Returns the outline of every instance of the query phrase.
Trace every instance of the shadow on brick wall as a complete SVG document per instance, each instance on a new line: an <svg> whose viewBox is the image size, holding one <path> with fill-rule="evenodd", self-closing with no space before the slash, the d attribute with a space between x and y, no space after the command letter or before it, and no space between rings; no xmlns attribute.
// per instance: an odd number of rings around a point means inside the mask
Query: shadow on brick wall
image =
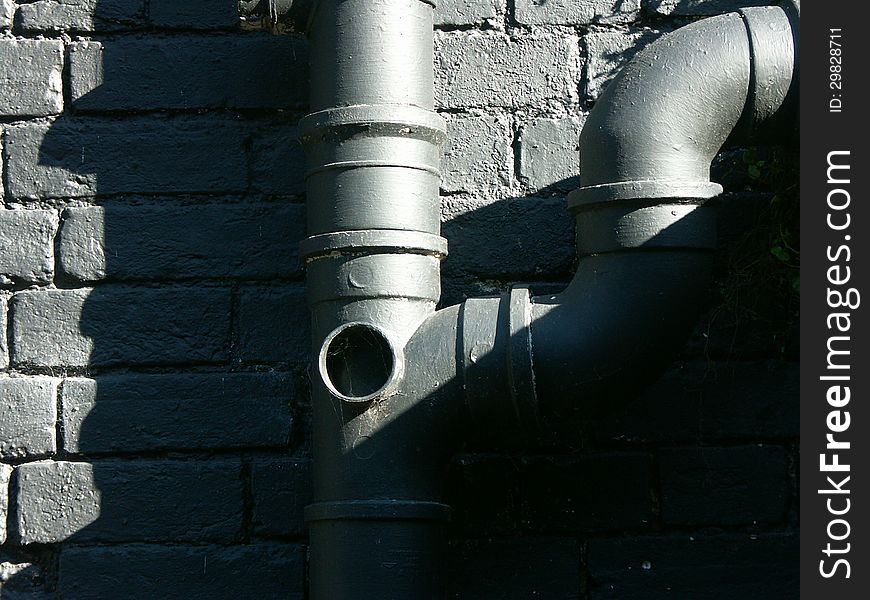
<svg viewBox="0 0 870 600"><path fill-rule="evenodd" d="M54 460L23 464L16 469L17 538L37 560L4 583L4 591L65 598L244 598L303 598L305 575L301 509L307 499L309 462L305 437L308 318L296 245L304 233L301 156L294 129L307 97L307 45L298 37L180 29L162 36L142 32L70 43L64 79L66 109L52 122L27 122L10 127L7 147L13 197L63 207L56 245L56 289L22 292L13 305L16 365L43 373L66 376L59 385L59 446ZM93 16L96 23L115 22L116 2L98 2Z"/></svg>

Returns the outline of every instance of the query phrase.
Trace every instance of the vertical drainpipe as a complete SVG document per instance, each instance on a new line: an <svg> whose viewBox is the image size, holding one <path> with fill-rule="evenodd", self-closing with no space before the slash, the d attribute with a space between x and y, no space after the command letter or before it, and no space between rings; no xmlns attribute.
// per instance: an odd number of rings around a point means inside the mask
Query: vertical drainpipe
<svg viewBox="0 0 870 600"><path fill-rule="evenodd" d="M310 597L333 600L394 598L419 600L440 597L441 529L449 511L429 488L432 478L411 472L407 458L393 454L415 452L409 442L382 449L377 434L382 421L375 404L396 394L404 375L403 349L413 332L433 313L440 294L440 261L446 254L446 241L440 236L439 165L446 124L433 110L433 4L426 0L320 0L314 4L308 30L311 52L311 113L300 122L300 137L308 157L307 188L308 236L300 250L306 260L316 376L312 377L314 465L314 503L305 510L310 534Z"/></svg>

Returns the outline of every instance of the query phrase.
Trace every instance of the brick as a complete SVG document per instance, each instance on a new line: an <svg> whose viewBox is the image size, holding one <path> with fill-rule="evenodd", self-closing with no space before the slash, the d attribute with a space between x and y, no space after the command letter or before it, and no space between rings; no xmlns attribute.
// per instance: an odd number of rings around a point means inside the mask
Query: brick
<svg viewBox="0 0 870 600"><path fill-rule="evenodd" d="M28 123L7 128L4 148L9 196L18 199L38 199L128 193L227 193L244 191L247 187L247 169L245 155L245 132L239 123L218 117L157 116L115 120L63 117L52 123Z"/></svg>
<svg viewBox="0 0 870 600"><path fill-rule="evenodd" d="M254 597L264 600L303 600L305 584L305 556L303 547L293 544L254 544L242 546L173 546L129 545L110 547L66 547L61 550L58 585L61 597L82 600L103 600L111 598L123 598L131 600L146 600L157 598L164 600L188 600L192 598L208 598L212 600L233 600Z"/></svg>
<svg viewBox="0 0 870 600"><path fill-rule="evenodd" d="M487 107L500 107L517 108L531 105L537 108L556 107L577 102L577 83L580 65L577 40L569 36L534 35L513 39L498 33L454 32L436 34L435 75L436 105L442 108Z"/></svg>
<svg viewBox="0 0 870 600"><path fill-rule="evenodd" d="M8 306L6 298L0 295L0 370L6 370L9 365L9 358L7 342L7 322Z"/></svg>
<svg viewBox="0 0 870 600"><path fill-rule="evenodd" d="M511 146L512 134L509 120L504 116L457 116L449 116L447 124L448 138L442 160L442 189L447 192L470 191L487 191L497 187L510 185L513 156Z"/></svg>
<svg viewBox="0 0 870 600"><path fill-rule="evenodd" d="M618 31L592 32L584 37L587 53L587 71L585 89L585 94L588 100L593 101L597 99L622 66L629 61L643 48L666 32L646 28L644 29L633 29L628 32Z"/></svg>
<svg viewBox="0 0 870 600"><path fill-rule="evenodd" d="M569 275L574 259L574 222L567 211L563 200L517 199L479 205L473 202L464 207L465 211L449 218L442 226L443 233L450 241L450 254L443 264L446 274L468 273L491 279L502 277L512 280L522 277L535 279L556 278Z"/></svg>
<svg viewBox="0 0 870 600"><path fill-rule="evenodd" d="M666 524L683 525L735 525L776 523L784 518L789 493L785 450L776 446L742 446L727 448L695 447L664 448L659 451L658 458L662 495L662 516Z"/></svg>
<svg viewBox="0 0 870 600"><path fill-rule="evenodd" d="M728 362L698 361L674 363L664 375L634 402L618 414L597 421L593 433L598 440L618 440L630 442L677 442L740 439L795 438L799 437L799 364L778 361Z"/></svg>
<svg viewBox="0 0 870 600"><path fill-rule="evenodd" d="M251 185L254 190L265 194L277 196L298 196L305 193L305 176L306 162L301 145L298 140L298 132L295 118L265 122L251 132Z"/></svg>
<svg viewBox="0 0 870 600"><path fill-rule="evenodd" d="M0 379L0 458L9 459L20 459L47 455L56 451L55 426L57 417L56 380L42 377Z"/></svg>
<svg viewBox="0 0 870 600"><path fill-rule="evenodd" d="M124 364L136 365L189 364L222 362L226 360L229 336L230 306L228 290L216 288L177 288L141 289L110 286L95 289L27 291L15 294L11 313L11 350L13 363L17 365L52 366L102 366Z"/></svg>
<svg viewBox="0 0 870 600"><path fill-rule="evenodd" d="M514 14L518 23L529 25L587 25L593 23L625 23L633 21L639 16L641 0L552 0L544 2L537 0L515 0Z"/></svg>
<svg viewBox="0 0 870 600"><path fill-rule="evenodd" d="M309 460L284 458L254 460L251 469L253 504L253 512L252 521L254 534L261 537L303 536L305 527L303 517L304 507L312 501L311 480L311 464Z"/></svg>
<svg viewBox="0 0 870 600"><path fill-rule="evenodd" d="M144 0L37 0L36 2L18 3L15 23L25 31L79 31L86 32L126 28L143 24Z"/></svg>
<svg viewBox="0 0 870 600"><path fill-rule="evenodd" d="M584 119L576 117L555 119L534 119L524 124L520 132L520 146L519 177L533 192L552 186L563 191L570 191L579 185L579 167L580 163L579 138Z"/></svg>
<svg viewBox="0 0 870 600"><path fill-rule="evenodd" d="M438 2L435 12L435 25L476 25L494 21L501 16L501 2L497 0L443 0Z"/></svg>
<svg viewBox="0 0 870 600"><path fill-rule="evenodd" d="M18 467L17 488L18 507L17 528L21 543L57 543L65 540L113 542L147 541L232 541L240 535L243 517L243 497L240 461L227 460L195 461L125 461L112 460L92 463L46 462L27 463Z"/></svg>
<svg viewBox="0 0 870 600"><path fill-rule="evenodd" d="M111 375L94 379L76 378L64 380L62 387L63 426L65 450L75 453L140 452L162 450L274 447L287 447L293 423L291 404L297 396L294 381L287 374L273 373L240 374L220 373Z"/></svg>
<svg viewBox="0 0 870 600"><path fill-rule="evenodd" d="M239 295L239 339L238 344L239 356L244 363L294 362L307 364L309 357L310 336L309 315L303 288L295 286L283 288L259 287L244 288Z"/></svg>
<svg viewBox="0 0 870 600"><path fill-rule="evenodd" d="M16 530L21 544L61 542L100 518L101 493L97 486L93 466L85 463L43 461L19 465L15 483L17 499Z"/></svg>
<svg viewBox="0 0 870 600"><path fill-rule="evenodd" d="M580 554L577 542L571 538L551 537L526 537L518 538L456 541L451 544L448 556L447 580L448 598L459 600L490 600L494 598L505 600L526 600L532 598L545 598L549 600L580 600Z"/></svg>
<svg viewBox="0 0 870 600"><path fill-rule="evenodd" d="M232 28L237 26L239 22L239 0L188 0L181 2L174 0L149 0L149 21L155 26L163 28L205 29L226 28Z"/></svg>
<svg viewBox="0 0 870 600"><path fill-rule="evenodd" d="M516 529L514 514L516 469L511 459L505 456L467 454L455 458L451 464L447 481L446 503L451 506L451 526L456 535L473 536L507 532Z"/></svg>
<svg viewBox="0 0 870 600"><path fill-rule="evenodd" d="M738 10L739 8L751 6L764 6L772 3L768 0L645 0L647 12L654 12L661 15L684 16L708 16L721 14Z"/></svg>
<svg viewBox="0 0 870 600"><path fill-rule="evenodd" d="M685 534L636 537L632 536L609 539L592 539L588 541L587 560L591 600L645 600L651 598L757 598L784 600L798 597L799 565L798 534L771 534L689 535Z"/></svg>
<svg viewBox="0 0 870 600"><path fill-rule="evenodd" d="M35 210L0 210L0 283L47 283L52 280L54 268L54 259L53 240L58 221L55 211Z"/></svg>
<svg viewBox="0 0 870 600"><path fill-rule="evenodd" d="M12 472L12 467L5 464L0 464L0 544L5 543L7 536L7 521L9 502L8 503L9 484Z"/></svg>
<svg viewBox="0 0 870 600"><path fill-rule="evenodd" d="M520 497L521 515L524 525L534 530L561 531L587 531L631 529L649 527L652 517L652 473L649 456L639 453L616 453L571 457L526 457L521 463Z"/></svg>
<svg viewBox="0 0 870 600"><path fill-rule="evenodd" d="M4 599L17 600L52 600L57 597L53 589L53 576L56 571L56 553L52 547L24 547L10 545L5 546L0 546L0 594ZM5 525L0 521L0 530ZM0 543L2 543L2 534L0 534Z"/></svg>
<svg viewBox="0 0 870 600"><path fill-rule="evenodd" d="M44 116L60 113L63 109L62 86L63 54L63 43L55 40L28 40L4 39L0 42L0 79L4 83L0 88L0 116Z"/></svg>
<svg viewBox="0 0 870 600"><path fill-rule="evenodd" d="M15 4L14 0L0 0L0 29L9 29L12 25L15 8Z"/></svg>
<svg viewBox="0 0 870 600"><path fill-rule="evenodd" d="M221 36L217 37L177 36L166 38L123 38L102 42L76 42L70 46L70 85L73 105L79 112L92 112L223 107L242 109L264 108L277 109L301 108L307 105L308 87L307 46L303 38L294 35L278 36L253 34L244 36ZM173 6L188 6L189 3L172 2ZM280 76L275 73L276 65L280 65Z"/></svg>
<svg viewBox="0 0 870 600"><path fill-rule="evenodd" d="M305 234L304 204L265 204L261 205L111 206L71 208L63 212L58 247L58 272L67 278L85 282L109 279L165 280L197 278L243 278L266 279L297 276L299 272L298 244Z"/></svg>

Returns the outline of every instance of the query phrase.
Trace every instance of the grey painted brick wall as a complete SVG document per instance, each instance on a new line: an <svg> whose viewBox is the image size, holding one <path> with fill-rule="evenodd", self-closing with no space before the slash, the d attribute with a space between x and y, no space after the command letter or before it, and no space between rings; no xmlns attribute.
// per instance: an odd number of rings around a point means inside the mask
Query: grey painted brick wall
<svg viewBox="0 0 870 600"><path fill-rule="evenodd" d="M59 367L82 367L86 366L200 364L217 363L227 360L230 331L230 290L217 287L167 287L144 289L121 286L107 286L89 289L24 291L13 297L11 325L11 362L16 366Z"/></svg>
<svg viewBox="0 0 870 600"><path fill-rule="evenodd" d="M63 106L61 74L63 63L63 43L53 40L27 40L5 39L0 42L0 76L4 82L0 91L0 114L12 116L43 116L61 113Z"/></svg>
<svg viewBox="0 0 870 600"><path fill-rule="evenodd" d="M0 282L9 283L45 284L50 282L54 274L54 256L53 243L58 221L55 211L35 210L0 210Z"/></svg>
<svg viewBox="0 0 870 600"><path fill-rule="evenodd" d="M9 364L7 337L5 334L8 330L7 323L7 315L8 311L7 300L5 296L0 296L0 325L4 334L5 335L0 336L0 369L6 370Z"/></svg>
<svg viewBox="0 0 870 600"><path fill-rule="evenodd" d="M28 463L17 468L16 494L18 505L16 527L21 543L52 543L66 540L110 542L231 542L240 538L243 521L243 481L241 475L241 461L237 459L205 460L156 460L71 462L51 461Z"/></svg>
<svg viewBox="0 0 870 600"><path fill-rule="evenodd" d="M96 546L70 547L63 549L60 556L58 590L61 597L101 600L112 598L162 598L168 600L187 600L193 598L228 600L250 597L300 600L304 599L305 559L304 549L297 543L255 543L235 546L211 545L177 545L165 546L136 544L100 547Z"/></svg>
<svg viewBox="0 0 870 600"><path fill-rule="evenodd" d="M548 2L541 2L534 0L515 0L515 15L518 23L530 25L542 24L557 25L587 25L593 23L623 23L632 21L637 17L640 9L640 0L552 0Z"/></svg>
<svg viewBox="0 0 870 600"><path fill-rule="evenodd" d="M296 244L287 244L286 239L299 240L304 234L304 205L267 203L259 204L175 205L167 202L150 206L97 206L68 208L61 213L62 225L57 236L59 276L82 282L89 282L107 279L159 280L172 279L269 279L298 277L300 269ZM121 231L138 231L137 235L107 239L106 222L116 224Z"/></svg>
<svg viewBox="0 0 870 600"><path fill-rule="evenodd" d="M486 32L449 32L436 36L435 79L435 97L437 106L447 109L490 107L517 108L525 106L555 106L576 101L576 81L580 66L578 40L571 34L534 34L513 38L502 33Z"/></svg>
<svg viewBox="0 0 870 600"><path fill-rule="evenodd" d="M0 28L7 29L11 26L15 8L15 4L14 0L0 0Z"/></svg>
<svg viewBox="0 0 870 600"><path fill-rule="evenodd" d="M0 444L0 459L31 459L47 456L56 452L57 394L57 380L44 377L0 378Z"/></svg>
<svg viewBox="0 0 870 600"><path fill-rule="evenodd" d="M5 543L7 536L7 526L9 499L9 482L13 470L11 466L4 464L0 464L0 544Z"/></svg>
<svg viewBox="0 0 870 600"><path fill-rule="evenodd" d="M71 44L69 50L70 90L73 107L80 112L98 112L161 109L184 109L218 107L245 109L286 109L303 107L307 102L306 44L297 36L275 37L263 34L246 36L234 39L179 35L168 39L153 39L136 37L100 42L79 42ZM203 13L204 4L197 9Z"/></svg>
<svg viewBox="0 0 870 600"><path fill-rule="evenodd" d="M437 25L449 26L495 24L496 20L504 17L504 0L444 0L438 3L435 14L435 21Z"/></svg>
<svg viewBox="0 0 870 600"><path fill-rule="evenodd" d="M301 512L311 496L310 415L307 372L310 333L298 244L305 234L304 162L295 132L308 96L307 42L299 35L274 36L239 27L238 0L0 0L0 162L0 573L0 597L112 600L116 598L302 599L306 597L306 535ZM455 513L450 526L449 599L547 598L577 600L739 597L792 598L796 589L797 358L792 303L747 276L742 253L747 231L764 231L772 190L769 183L747 174L747 153L737 148L717 159L713 175L726 185L716 294L690 342L663 377L626 410L593 423L568 424L554 445L513 452L471 444L451 462L446 493ZM443 266L443 304L529 282L537 293L556 292L570 276L574 260L574 229L564 197L578 183L578 139L587 114L618 69L647 43L691 20L764 0L442 0L436 12L436 103L449 125L442 167L442 221L451 252Z"/></svg>
<svg viewBox="0 0 870 600"><path fill-rule="evenodd" d="M742 7L767 5L772 3L761 0L646 0L648 10L663 15L696 16L708 16L733 11Z"/></svg>
<svg viewBox="0 0 870 600"><path fill-rule="evenodd" d="M297 386L291 377L282 373L217 373L188 374L140 374L108 375L96 378L69 378L63 381L61 397L64 450L72 454L100 454L149 452L165 450L244 448L283 448L289 443L294 422L291 406L299 401Z"/></svg>

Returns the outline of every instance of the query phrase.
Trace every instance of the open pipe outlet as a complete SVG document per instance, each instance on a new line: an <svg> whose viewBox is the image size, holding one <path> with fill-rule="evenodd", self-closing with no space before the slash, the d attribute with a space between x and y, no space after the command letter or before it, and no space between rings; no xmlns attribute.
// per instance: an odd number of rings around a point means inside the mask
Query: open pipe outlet
<svg viewBox="0 0 870 600"><path fill-rule="evenodd" d="M446 125L433 108L433 0L270 0L256 3L267 20L307 31L311 46L311 113L299 123L308 159L308 236L300 249L307 263L313 341L314 503L305 510L310 532L310 595L313 600L387 599L414 600L443 598L442 529L450 510L442 501L445 465L464 439L544 439L567 414L594 415L620 406L656 377L681 347L703 304L715 239L714 210L705 203L723 189L709 180L710 163L726 139L751 132L764 136L792 132L796 124L798 0L709 18L681 28L645 48L611 82L587 120L581 136L581 187L569 196L568 207L577 217L578 266L571 284L559 295L533 297L521 286L500 297L476 298L436 311L440 290L439 265L448 245L440 235L439 160Z"/></svg>

